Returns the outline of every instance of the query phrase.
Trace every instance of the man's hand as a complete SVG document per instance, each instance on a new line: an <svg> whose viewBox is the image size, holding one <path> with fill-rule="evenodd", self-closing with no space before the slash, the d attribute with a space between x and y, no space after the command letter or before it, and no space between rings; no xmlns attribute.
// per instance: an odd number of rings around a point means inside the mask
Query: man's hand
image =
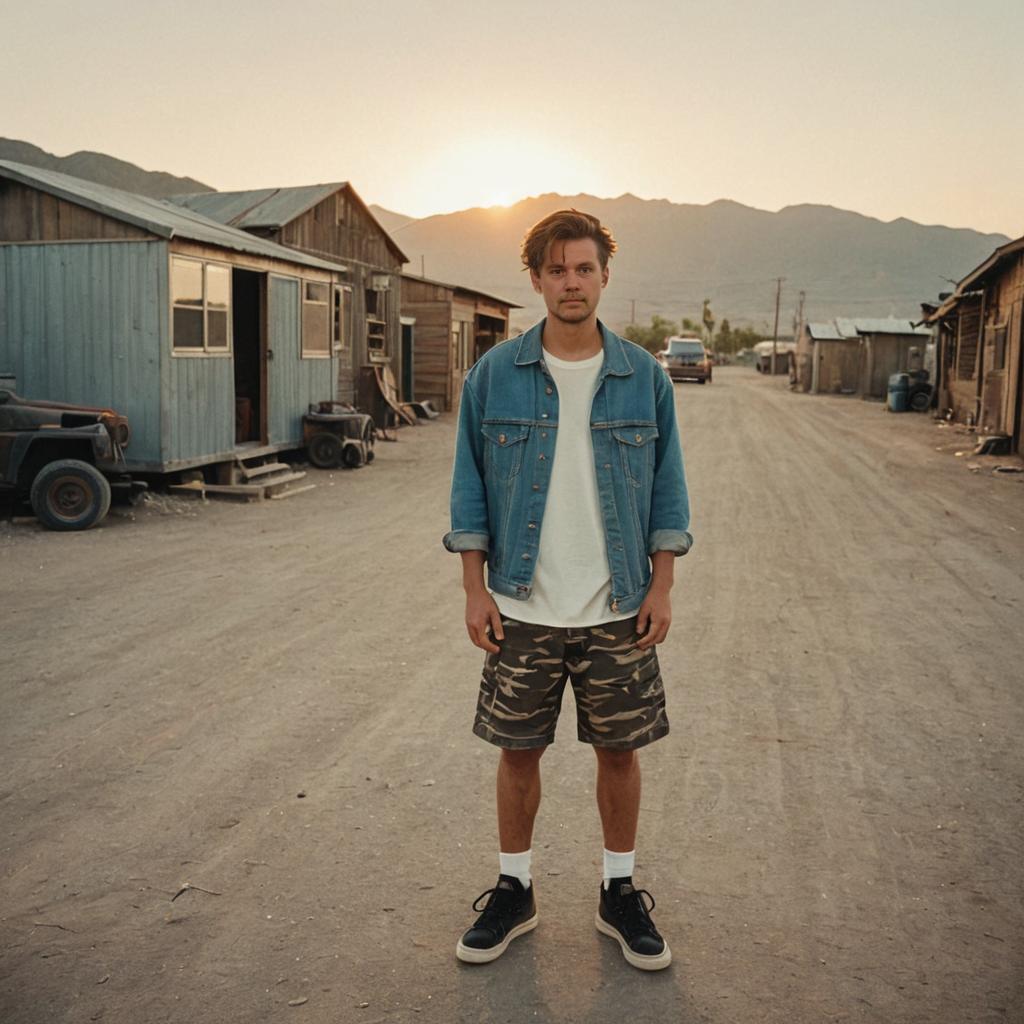
<svg viewBox="0 0 1024 1024"><path fill-rule="evenodd" d="M500 612L491 594L485 589L467 591L466 610L465 620L468 634L474 645L490 653L498 653L500 649L492 638L503 640L504 636Z"/></svg>
<svg viewBox="0 0 1024 1024"><path fill-rule="evenodd" d="M652 588L648 593L638 612L636 632L642 636L635 646L644 650L661 643L666 639L671 623L671 600L668 590L655 592Z"/></svg>
<svg viewBox="0 0 1024 1024"><path fill-rule="evenodd" d="M645 650L662 642L666 639L671 623L671 604L670 593L673 581L675 555L671 552L659 551L652 554L652 578L649 590L638 612L636 632L641 636L636 645L640 649Z"/></svg>

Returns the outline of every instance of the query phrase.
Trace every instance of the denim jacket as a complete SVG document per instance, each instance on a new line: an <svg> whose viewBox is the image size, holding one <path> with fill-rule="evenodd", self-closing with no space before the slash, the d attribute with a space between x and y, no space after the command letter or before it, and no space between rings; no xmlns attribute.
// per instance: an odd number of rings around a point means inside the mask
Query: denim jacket
<svg viewBox="0 0 1024 1024"><path fill-rule="evenodd" d="M451 492L451 526L442 543L450 552L481 550L487 552L488 586L495 592L523 601L530 597L554 454L559 411L558 391L543 361L543 320L527 332L488 351L464 377ZM652 355L600 325L604 359L591 409L591 426L598 493L611 576L611 611L628 613L639 609L651 580L650 553L663 550L685 555L691 545L689 504L675 413L673 384Z"/></svg>

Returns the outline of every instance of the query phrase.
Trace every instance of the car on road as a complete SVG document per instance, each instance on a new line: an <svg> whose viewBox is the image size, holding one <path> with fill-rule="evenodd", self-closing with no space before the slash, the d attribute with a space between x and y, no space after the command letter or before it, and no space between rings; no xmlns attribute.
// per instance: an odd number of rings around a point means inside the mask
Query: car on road
<svg viewBox="0 0 1024 1024"><path fill-rule="evenodd" d="M0 491L13 496L15 501L27 500L41 523L52 530L84 530L101 521L109 509L114 491L130 499L147 488L145 483L128 478L123 452L130 440L129 420L113 410L26 399L5 388L0 388Z"/></svg>
<svg viewBox="0 0 1024 1024"><path fill-rule="evenodd" d="M666 348L657 355L658 360L673 381L684 380L695 380L702 384L712 381L712 361L702 341L695 337L671 336L666 341Z"/></svg>

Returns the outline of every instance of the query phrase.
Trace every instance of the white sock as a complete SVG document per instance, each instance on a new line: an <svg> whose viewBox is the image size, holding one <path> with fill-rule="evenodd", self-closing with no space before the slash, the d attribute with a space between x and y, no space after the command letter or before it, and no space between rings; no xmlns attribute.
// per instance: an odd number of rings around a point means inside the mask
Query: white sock
<svg viewBox="0 0 1024 1024"><path fill-rule="evenodd" d="M635 862L635 851L623 852L615 852L604 849L603 853L604 867L604 887L607 891L611 879L629 877L633 874Z"/></svg>
<svg viewBox="0 0 1024 1024"><path fill-rule="evenodd" d="M529 888L531 881L531 862L532 848L526 851L517 853L499 853L500 873L517 878L525 888Z"/></svg>

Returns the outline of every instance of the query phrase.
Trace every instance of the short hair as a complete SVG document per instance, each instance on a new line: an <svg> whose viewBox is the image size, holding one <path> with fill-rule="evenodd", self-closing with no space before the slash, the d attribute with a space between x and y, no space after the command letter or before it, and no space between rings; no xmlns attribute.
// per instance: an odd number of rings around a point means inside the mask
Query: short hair
<svg viewBox="0 0 1024 1024"><path fill-rule="evenodd" d="M546 255L552 243L587 239L592 239L596 244L602 269L607 267L609 259L617 250L618 246L608 229L602 225L596 216L573 209L555 211L533 225L524 237L521 250L521 256L524 266L538 275Z"/></svg>

